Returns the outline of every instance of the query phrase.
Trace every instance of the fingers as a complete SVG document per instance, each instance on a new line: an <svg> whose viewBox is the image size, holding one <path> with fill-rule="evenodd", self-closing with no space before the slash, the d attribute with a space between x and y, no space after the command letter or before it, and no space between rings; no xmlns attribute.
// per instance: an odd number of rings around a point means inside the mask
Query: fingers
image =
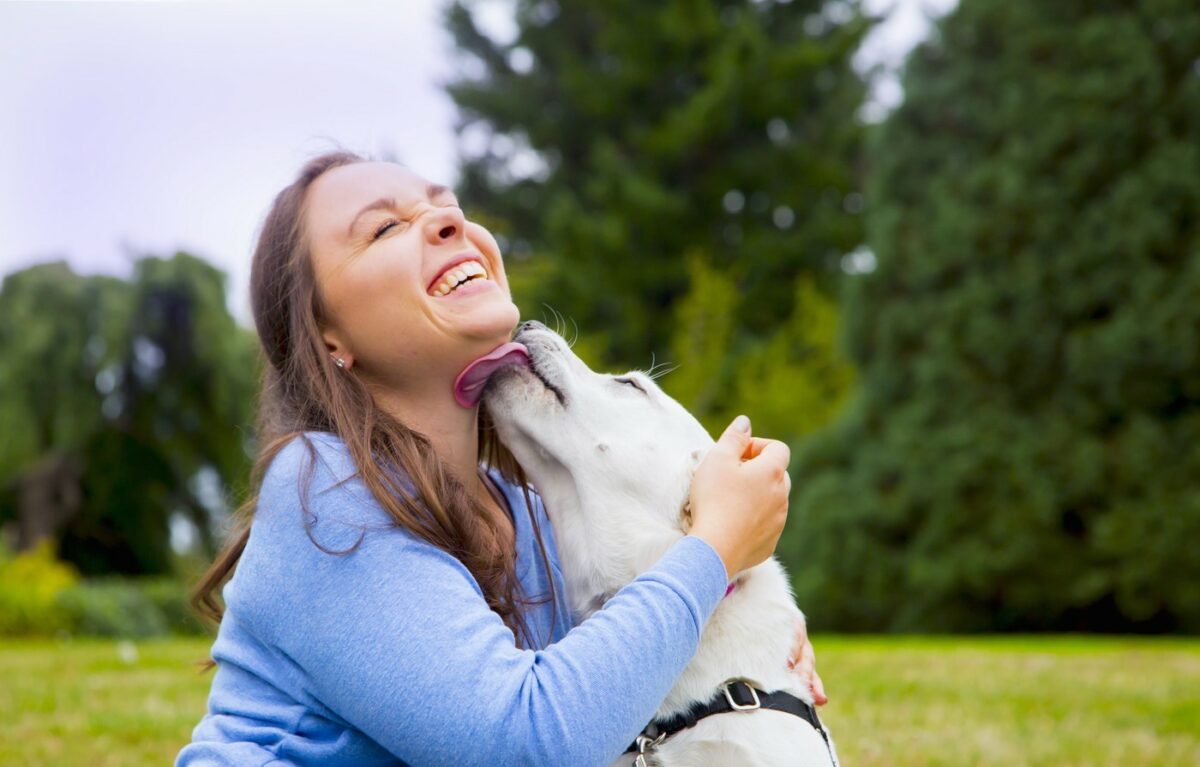
<svg viewBox="0 0 1200 767"><path fill-rule="evenodd" d="M729 424L716 442L713 449L717 451L729 451L736 455L742 455L747 449L748 444L753 441L749 419L745 415L740 415Z"/></svg>
<svg viewBox="0 0 1200 767"><path fill-rule="evenodd" d="M782 480L782 476L786 471L790 461L790 450L786 444L778 440L764 440L765 443L754 458L747 463L762 469L768 471L773 479Z"/></svg>
<svg viewBox="0 0 1200 767"><path fill-rule="evenodd" d="M819 706L824 705L828 702L828 698L825 692L822 680L814 667L812 689L815 704Z"/></svg>
<svg viewBox="0 0 1200 767"><path fill-rule="evenodd" d="M793 643L791 654L788 661L788 666L800 676L812 691L815 705L823 705L827 703L828 699L824 689L823 682L815 669L815 652L807 637L806 622L802 619L798 619L796 632Z"/></svg>
<svg viewBox="0 0 1200 767"><path fill-rule="evenodd" d="M741 458L744 460L749 460L758 456L766 445L773 440L759 437L752 437L746 446Z"/></svg>

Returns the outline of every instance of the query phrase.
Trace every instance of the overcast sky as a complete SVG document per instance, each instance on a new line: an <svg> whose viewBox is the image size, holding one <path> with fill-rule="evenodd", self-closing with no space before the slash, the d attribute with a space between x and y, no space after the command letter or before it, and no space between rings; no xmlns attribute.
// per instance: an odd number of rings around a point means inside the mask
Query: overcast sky
<svg viewBox="0 0 1200 767"><path fill-rule="evenodd" d="M455 108L440 86L456 74L454 50L440 23L444 0L406 0L402 2L277 3L183 2L9 2L0 4L0 275L46 259L66 258L77 272L128 275L131 261L144 253L166 256L181 248L214 262L230 275L230 310L249 326L247 284L253 237L272 198L309 156L337 145L372 154L391 153L429 180L455 183ZM956 0L870 0L872 11L897 6L889 21L869 39L858 61L897 63L926 32L923 9L943 14ZM492 36L503 39L515 33L503 0L488 0L483 21ZM887 106L900 98L897 85L885 82L876 97Z"/></svg>

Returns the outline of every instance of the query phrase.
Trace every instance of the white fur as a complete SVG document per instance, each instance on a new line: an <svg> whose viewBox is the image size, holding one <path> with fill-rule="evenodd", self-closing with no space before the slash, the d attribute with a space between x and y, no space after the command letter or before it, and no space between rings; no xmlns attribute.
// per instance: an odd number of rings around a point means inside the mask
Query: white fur
<svg viewBox="0 0 1200 767"><path fill-rule="evenodd" d="M513 452L542 498L553 524L569 599L577 621L589 616L620 588L651 567L687 529L682 509L688 497L692 473L715 441L692 415L639 370L616 376L593 373L557 334L537 323L522 330L516 339L529 349L533 369L513 366L499 370L485 388L484 399L503 443ZM773 558L736 576L737 588L720 603L704 628L699 648L654 715L663 719L709 698L730 678L746 678L765 691L785 690L811 704L812 695L786 663L800 614L783 567ZM652 763L670 767L722 764L795 767L832 764L824 741L805 720L781 712L761 710L713 715L667 739L656 749ZM646 393L615 379L634 378ZM614 765L632 765L633 758L627 754Z"/></svg>

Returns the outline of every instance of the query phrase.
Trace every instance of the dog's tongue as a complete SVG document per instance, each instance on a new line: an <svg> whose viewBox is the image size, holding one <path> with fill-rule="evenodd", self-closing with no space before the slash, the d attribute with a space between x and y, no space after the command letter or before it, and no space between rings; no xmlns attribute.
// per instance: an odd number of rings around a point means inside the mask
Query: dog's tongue
<svg viewBox="0 0 1200 767"><path fill-rule="evenodd" d="M470 363L457 377L454 384L454 395L457 402L466 409L476 405L481 397L484 386L492 374L501 367L511 364L530 365L529 354L525 345L515 342L508 342Z"/></svg>

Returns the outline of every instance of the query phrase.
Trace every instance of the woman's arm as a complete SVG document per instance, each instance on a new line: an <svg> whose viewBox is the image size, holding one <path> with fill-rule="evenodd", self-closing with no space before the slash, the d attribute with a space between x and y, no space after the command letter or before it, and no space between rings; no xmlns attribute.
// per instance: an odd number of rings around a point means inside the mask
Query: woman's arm
<svg viewBox="0 0 1200 767"><path fill-rule="evenodd" d="M545 650L520 650L499 617L489 609L471 575L457 559L398 530L383 528L383 511L364 497L365 490L357 479L337 485L327 465L319 460L309 506L318 519L312 533L326 547L341 551L359 539L355 523L373 525L356 551L344 556L326 554L313 545L302 527L296 485L307 452L298 440L282 451L264 479L254 529L227 595L228 605L259 637L278 649L301 675L300 685L322 704L405 761L414 764L607 764L619 755L650 718L696 650L701 629L727 587L725 564L711 545L691 535L675 544L654 567L618 592L605 607Z"/></svg>

